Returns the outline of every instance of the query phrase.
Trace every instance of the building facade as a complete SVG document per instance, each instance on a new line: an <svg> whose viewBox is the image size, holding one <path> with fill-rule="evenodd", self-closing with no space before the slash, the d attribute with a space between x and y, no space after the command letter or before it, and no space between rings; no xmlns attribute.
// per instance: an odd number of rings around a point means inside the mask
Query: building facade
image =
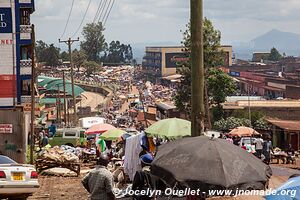
<svg viewBox="0 0 300 200"><path fill-rule="evenodd" d="M177 69L178 63L185 62L183 61L188 61L189 57L188 52L187 54L182 46L168 46L166 47L146 47L145 54L143 58L143 62L142 66L145 73L150 80L161 78L177 74ZM232 57L233 55L232 50L232 46L221 46L221 50L224 54L224 66L228 67L232 65Z"/></svg>
<svg viewBox="0 0 300 200"><path fill-rule="evenodd" d="M32 65L31 55L32 43L31 32L32 32L30 16L34 11L34 0L0 0L0 57L1 55L0 64L0 108L9 108L26 103L30 103L30 88Z"/></svg>
<svg viewBox="0 0 300 200"><path fill-rule="evenodd" d="M32 51L32 29L30 16L34 11L34 0L0 0L0 142L0 151L1 153L10 157L20 163L24 163L26 156L26 148L28 144L28 136L30 128L31 91L32 65L31 53Z"/></svg>

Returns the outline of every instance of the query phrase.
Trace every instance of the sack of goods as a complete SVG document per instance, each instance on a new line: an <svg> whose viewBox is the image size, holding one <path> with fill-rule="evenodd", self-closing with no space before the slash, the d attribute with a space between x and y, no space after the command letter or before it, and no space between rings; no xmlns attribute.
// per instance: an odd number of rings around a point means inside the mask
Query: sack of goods
<svg viewBox="0 0 300 200"><path fill-rule="evenodd" d="M40 152L39 157L40 158L44 160L51 161L49 162L64 163L77 163L79 162L79 158L73 153L57 146L56 146L52 148L44 149L44 150Z"/></svg>

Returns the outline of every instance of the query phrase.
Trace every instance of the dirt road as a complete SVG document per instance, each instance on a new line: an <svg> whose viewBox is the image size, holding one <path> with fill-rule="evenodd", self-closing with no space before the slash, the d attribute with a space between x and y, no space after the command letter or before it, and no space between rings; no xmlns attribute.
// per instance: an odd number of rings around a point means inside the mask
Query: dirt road
<svg viewBox="0 0 300 200"><path fill-rule="evenodd" d="M85 190L81 184L81 180L84 175L79 176L81 177L40 177L39 180L41 186L38 192L28 199L31 200L36 200L40 199L49 200L83 200L88 199L88 194ZM300 174L300 171L296 170L289 169L281 167L273 166L273 175L270 181L269 188L276 188L287 180L289 176L296 173ZM223 197L213 198L211 199L224 200L263 200L263 198L259 196L242 196L238 197ZM183 198L173 198L174 200L179 199L185 199ZM167 198L160 198L157 200L162 200ZM124 200L128 200L131 198L121 199Z"/></svg>

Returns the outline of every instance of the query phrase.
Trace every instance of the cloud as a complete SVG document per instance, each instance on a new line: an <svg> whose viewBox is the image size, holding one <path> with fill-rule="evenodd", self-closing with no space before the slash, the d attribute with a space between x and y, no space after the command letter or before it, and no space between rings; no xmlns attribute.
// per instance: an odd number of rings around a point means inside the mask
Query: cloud
<svg viewBox="0 0 300 200"><path fill-rule="evenodd" d="M108 19L106 26L105 34L108 41L115 39L132 43L157 41L156 42L166 41L180 42L182 38L181 30L185 29L185 24L188 23L190 14L190 0L115 0L115 5ZM300 17L300 0L204 0L204 14L214 22L215 27L221 31L224 43L231 43L241 41L249 41L259 35L272 29L278 29L300 33L300 27L297 25ZM32 18L37 28L37 38L49 41L56 41L63 30L70 8L72 0L35 0L36 4L36 11ZM75 0L74 7L66 36L72 34L77 28L81 20L89 0ZM85 21L86 24L93 20L99 4L99 0L91 0L92 3Z"/></svg>

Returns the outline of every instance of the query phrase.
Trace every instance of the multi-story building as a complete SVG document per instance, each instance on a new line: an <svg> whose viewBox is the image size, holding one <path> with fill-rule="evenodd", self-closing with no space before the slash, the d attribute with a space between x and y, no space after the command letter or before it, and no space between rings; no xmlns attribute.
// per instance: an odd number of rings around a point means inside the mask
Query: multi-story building
<svg viewBox="0 0 300 200"><path fill-rule="evenodd" d="M147 77L151 80L168 76L175 75L177 71L178 63L189 60L188 54L184 50L183 46L169 46L167 47L146 47L146 50L142 66ZM222 46L220 50L224 51L224 66L228 67L232 65L232 46Z"/></svg>
<svg viewBox="0 0 300 200"><path fill-rule="evenodd" d="M34 0L0 0L0 142L0 152L12 158L21 163L25 161L26 155L26 151L30 122L31 95L30 97L32 85L31 87L32 60L31 56L32 48L32 29L30 16L34 11Z"/></svg>
<svg viewBox="0 0 300 200"><path fill-rule="evenodd" d="M30 102L30 87L32 66L31 55L32 43L30 15L34 12L34 0L0 0L0 57L1 55L0 64L0 107L14 107L23 103Z"/></svg>

